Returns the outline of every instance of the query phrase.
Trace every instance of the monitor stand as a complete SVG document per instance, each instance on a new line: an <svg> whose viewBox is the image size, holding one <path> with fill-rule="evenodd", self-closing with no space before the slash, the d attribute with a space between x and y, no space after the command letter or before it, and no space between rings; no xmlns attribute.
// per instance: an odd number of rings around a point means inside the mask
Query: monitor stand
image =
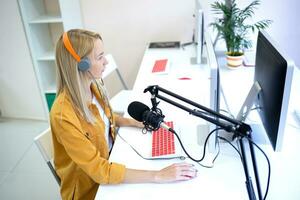
<svg viewBox="0 0 300 200"><path fill-rule="evenodd" d="M236 118L237 120L242 121L244 122L249 114L256 99L261 90L261 88L258 82L255 82L252 86L238 114ZM222 131L222 136L223 136L230 141L234 140L233 139L233 133L225 132L227 131ZM259 124L258 126L261 127ZM254 125L256 126L258 125ZM252 128L252 125L251 126Z"/></svg>
<svg viewBox="0 0 300 200"><path fill-rule="evenodd" d="M202 57L201 55L201 62L199 63L198 64L197 57L191 57L190 60L190 64L192 65L196 65L201 64L199 65L203 64L207 64L207 58L206 57Z"/></svg>
<svg viewBox="0 0 300 200"><path fill-rule="evenodd" d="M250 112L253 105L257 97L261 90L261 88L258 82L255 82L252 86L245 101L242 106L236 118L236 119L241 121L245 121L245 120Z"/></svg>

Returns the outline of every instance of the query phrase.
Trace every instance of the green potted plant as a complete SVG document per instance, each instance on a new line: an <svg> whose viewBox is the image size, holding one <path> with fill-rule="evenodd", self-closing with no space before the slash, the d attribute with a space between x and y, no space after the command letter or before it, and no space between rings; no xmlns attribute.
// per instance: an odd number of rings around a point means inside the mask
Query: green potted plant
<svg viewBox="0 0 300 200"><path fill-rule="evenodd" d="M244 50L252 47L252 43L249 37L249 31L261 30L266 28L273 22L270 20L263 20L250 24L247 23L250 18L254 15L254 11L260 3L260 0L255 0L243 9L238 8L237 4L235 0L225 0L225 2L215 1L211 6L214 13L221 16L212 23L210 25L214 27L218 32L218 37L224 39L226 44L227 52L227 62L228 66L232 67L236 67L242 65L243 59Z"/></svg>

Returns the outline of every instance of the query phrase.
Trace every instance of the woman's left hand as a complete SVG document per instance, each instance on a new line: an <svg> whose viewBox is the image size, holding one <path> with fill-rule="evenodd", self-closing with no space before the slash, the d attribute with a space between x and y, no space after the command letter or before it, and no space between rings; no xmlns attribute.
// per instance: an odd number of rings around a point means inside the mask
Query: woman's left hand
<svg viewBox="0 0 300 200"><path fill-rule="evenodd" d="M139 122L135 120L134 119L135 123L135 127L140 128L144 128L144 124L141 122Z"/></svg>

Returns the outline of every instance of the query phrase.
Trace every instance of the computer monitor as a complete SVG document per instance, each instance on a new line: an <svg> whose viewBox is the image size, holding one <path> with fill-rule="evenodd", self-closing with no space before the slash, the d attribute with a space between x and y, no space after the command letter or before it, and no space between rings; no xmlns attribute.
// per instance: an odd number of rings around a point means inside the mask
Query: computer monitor
<svg viewBox="0 0 300 200"><path fill-rule="evenodd" d="M282 147L284 131L288 112L288 108L294 65L293 61L288 58L266 32L260 31L258 35L255 66L255 72L254 81L260 85L261 89L254 103L258 109L258 112L265 130L272 146L275 151L280 151Z"/></svg>
<svg viewBox="0 0 300 200"><path fill-rule="evenodd" d="M210 35L208 31L205 31L204 34L205 45L204 45L206 53L207 60L207 64L209 68L210 74L210 109L211 109L217 112L220 112L220 90L219 69L219 65L215 50L214 49L212 41ZM211 137L209 141L209 148L210 152L214 152L216 149L216 139L215 137ZM217 126L213 124L210 123L209 128L209 132L216 128L217 128Z"/></svg>
<svg viewBox="0 0 300 200"><path fill-rule="evenodd" d="M213 45L210 35L206 30L204 34L205 36L206 46L205 44L206 50L207 64L208 64L210 72L210 108L217 112L219 112L220 106L219 98L220 93L220 89L219 70L219 66L218 61Z"/></svg>
<svg viewBox="0 0 300 200"><path fill-rule="evenodd" d="M200 3L200 0L195 0L195 24L194 41L196 44L196 62L197 64L201 64L202 63L202 59L204 40L204 13L202 7Z"/></svg>
<svg viewBox="0 0 300 200"><path fill-rule="evenodd" d="M250 111L253 103L257 109L266 133L272 147L276 151L280 151L282 147L287 115L293 72L294 63L288 58L266 32L260 31L258 35L257 44L255 66L254 83L237 117L238 120L244 120ZM261 131L253 131L253 138L255 142L263 141L264 136Z"/></svg>

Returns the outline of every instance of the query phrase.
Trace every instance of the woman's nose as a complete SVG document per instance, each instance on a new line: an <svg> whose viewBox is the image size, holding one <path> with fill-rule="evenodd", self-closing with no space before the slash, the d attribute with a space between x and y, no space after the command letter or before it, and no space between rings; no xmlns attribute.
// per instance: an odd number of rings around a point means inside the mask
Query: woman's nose
<svg viewBox="0 0 300 200"><path fill-rule="evenodd" d="M104 57L105 61L104 59L104 65L107 65L109 63L107 59L105 58L107 57Z"/></svg>

